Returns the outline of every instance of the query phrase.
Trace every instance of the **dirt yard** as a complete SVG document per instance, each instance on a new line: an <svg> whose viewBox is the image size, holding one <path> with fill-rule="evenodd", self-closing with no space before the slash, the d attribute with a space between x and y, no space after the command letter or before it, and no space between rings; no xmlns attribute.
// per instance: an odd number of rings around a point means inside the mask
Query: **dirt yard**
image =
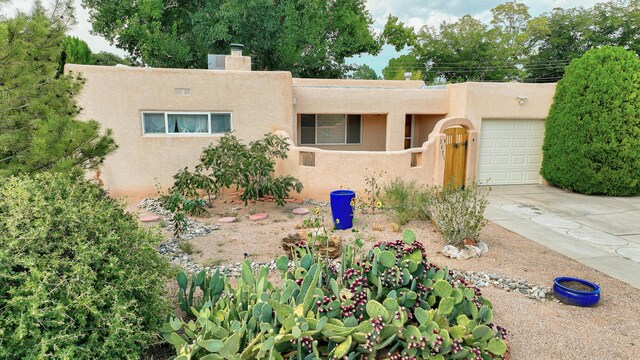
<svg viewBox="0 0 640 360"><path fill-rule="evenodd" d="M337 231L345 243L361 237L367 249L377 241L398 239L405 228L413 229L426 248L431 262L461 271L481 271L515 279L520 279L546 287L552 286L553 279L558 276L570 276L583 278L598 283L602 289L602 299L595 308L583 308L564 305L554 300L535 300L521 294L490 286L481 290L494 304L495 323L508 328L512 359L519 360L554 359L640 359L640 290L592 269L492 223L487 224L479 239L489 244L489 253L480 259L456 260L442 256L439 252L445 243L432 224L422 221L413 221L398 229L383 212L377 211L375 215L356 212L354 230ZM206 236L197 237L190 241L196 250L192 256L197 263L209 266L234 264L243 260L246 255L254 261L265 262L284 254L280 241L286 236L300 230L305 220L320 218L329 229L332 223L330 209L320 206L316 215L316 206L289 203L281 208L270 202L260 202L246 206L225 200L217 200L209 216L196 219L201 222L220 225L220 229ZM265 212L270 216L265 221L249 221L249 215ZM294 215L291 210L296 207L304 207L310 210L308 215ZM220 224L217 219L227 216L237 217L236 223Z"/></svg>

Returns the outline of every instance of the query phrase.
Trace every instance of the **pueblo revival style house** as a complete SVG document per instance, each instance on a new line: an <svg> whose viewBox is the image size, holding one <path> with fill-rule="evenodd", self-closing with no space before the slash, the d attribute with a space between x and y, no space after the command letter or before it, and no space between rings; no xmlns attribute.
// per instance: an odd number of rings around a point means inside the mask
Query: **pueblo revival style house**
<svg viewBox="0 0 640 360"><path fill-rule="evenodd" d="M297 177L304 185L303 198L327 199L330 191L341 187L359 190L365 188L364 175L385 170L390 180L396 176L422 184L440 185L449 180L461 184L473 181L494 185L540 183L541 149L546 118L553 98L556 84L486 83L466 83L441 86L427 86L421 81L293 79L289 72L273 71L263 72L251 71L251 59L233 51L231 55L209 56L210 70L204 70L67 65L65 71L82 74L87 81L79 100L83 118L99 120L104 128L112 128L119 149L105 160L100 177L112 195L146 196L154 194L157 181L165 188L172 185L172 177L179 169L197 164L202 149L232 130L242 141L256 140L266 133L275 132L291 141L288 158L277 163L277 172Z"/></svg>

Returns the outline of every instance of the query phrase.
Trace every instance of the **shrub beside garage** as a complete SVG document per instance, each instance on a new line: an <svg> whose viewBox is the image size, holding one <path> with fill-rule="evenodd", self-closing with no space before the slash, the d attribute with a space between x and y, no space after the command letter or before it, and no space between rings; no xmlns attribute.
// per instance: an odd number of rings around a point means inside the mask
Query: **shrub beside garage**
<svg viewBox="0 0 640 360"><path fill-rule="evenodd" d="M103 190L81 179L74 179L62 174L41 174L31 177L11 177L0 183L0 359L35 358L112 359L139 358L157 335L157 327L171 311L164 292L165 279L168 274L168 264L160 257L155 248L161 237L140 227L133 215L126 212L123 205L108 197Z"/></svg>
<svg viewBox="0 0 640 360"><path fill-rule="evenodd" d="M569 190L586 194L601 194L615 196L640 195L640 61L635 53L619 47L604 46L587 52L580 58L573 61L566 69L564 78L558 82L553 104L545 124L545 135L543 149L542 175L550 183Z"/></svg>

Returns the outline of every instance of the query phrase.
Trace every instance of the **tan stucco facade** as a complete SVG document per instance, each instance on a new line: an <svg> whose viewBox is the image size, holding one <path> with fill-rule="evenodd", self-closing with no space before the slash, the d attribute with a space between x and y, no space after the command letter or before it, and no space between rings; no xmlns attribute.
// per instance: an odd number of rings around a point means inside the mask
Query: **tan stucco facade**
<svg viewBox="0 0 640 360"><path fill-rule="evenodd" d="M397 176L423 184L442 184L444 169L444 129L453 126L463 126L469 130L466 169L467 181L473 181L477 172L479 134L483 119L543 119L547 116L555 89L555 84L469 83L427 88L422 81L391 81L294 79L289 72L215 71L67 65L67 72L81 73L87 82L79 99L83 118L97 120L106 128L112 128L119 149L105 161L101 176L106 188L115 196L127 195L136 197L154 195L156 182L165 189L172 185L172 177L179 169L195 165L203 148L217 141L221 135L171 134L143 135L142 113L146 111L179 112L231 112L231 126L234 134L245 141L258 140L264 133L277 132L290 140L289 158L277 164L277 173L296 176L305 186L301 197L327 200L330 191L341 187L362 190L366 173L385 171L389 179ZM299 146L300 114L356 114L362 117L361 143L344 145ZM405 150L405 120L408 114L413 118L413 147ZM314 154L314 166L301 165L300 152Z"/></svg>

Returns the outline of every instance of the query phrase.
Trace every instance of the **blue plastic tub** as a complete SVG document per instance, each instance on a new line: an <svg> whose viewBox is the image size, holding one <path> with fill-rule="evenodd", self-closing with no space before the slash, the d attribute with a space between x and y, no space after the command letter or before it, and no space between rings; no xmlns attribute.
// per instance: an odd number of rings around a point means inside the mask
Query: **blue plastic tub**
<svg viewBox="0 0 640 360"><path fill-rule="evenodd" d="M585 307L593 306L597 304L600 298L601 288L596 284L582 279L569 277L559 277L554 280L554 284L553 288L556 296L562 302L567 304ZM594 289L591 291L582 291L573 289L563 285L562 283L572 281L578 282Z"/></svg>
<svg viewBox="0 0 640 360"><path fill-rule="evenodd" d="M355 192L351 190L337 190L330 193L330 200L331 210L335 228L337 230L344 230L352 228L353 224L353 210L351 203L355 196Z"/></svg>

